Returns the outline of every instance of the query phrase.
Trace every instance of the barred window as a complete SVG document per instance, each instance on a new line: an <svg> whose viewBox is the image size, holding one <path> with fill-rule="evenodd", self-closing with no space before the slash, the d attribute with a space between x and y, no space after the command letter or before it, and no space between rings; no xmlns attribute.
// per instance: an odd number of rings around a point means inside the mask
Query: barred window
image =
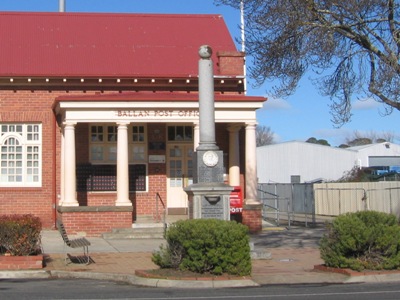
<svg viewBox="0 0 400 300"><path fill-rule="evenodd" d="M0 164L1 168L0 181L0 186L21 187L41 186L41 155L42 141L41 124L0 124L0 143L1 147L0 152Z"/></svg>
<svg viewBox="0 0 400 300"><path fill-rule="evenodd" d="M81 164L77 164L77 187L78 191L116 191L117 182L116 169L116 165L103 165ZM136 191L146 191L147 187L146 176L146 164L139 164L129 166L129 191L133 192Z"/></svg>
<svg viewBox="0 0 400 300"><path fill-rule="evenodd" d="M77 179L78 191L116 191L116 184L117 180L116 175L118 130L118 126L107 124L97 124L89 124L89 137L90 159L89 164L82 164L77 166ZM146 126L141 124L137 124L128 126L128 144L129 166L129 191L146 191L147 187L147 139Z"/></svg>

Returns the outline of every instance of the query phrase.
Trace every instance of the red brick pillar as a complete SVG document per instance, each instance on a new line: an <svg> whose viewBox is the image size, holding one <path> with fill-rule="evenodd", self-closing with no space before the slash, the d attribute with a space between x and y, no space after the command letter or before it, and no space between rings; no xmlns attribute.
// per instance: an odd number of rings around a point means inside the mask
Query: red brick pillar
<svg viewBox="0 0 400 300"><path fill-rule="evenodd" d="M251 233L257 233L261 231L262 231L262 210L263 206L260 202L260 204L244 204L243 208L242 217L242 223L247 226L248 226L250 234Z"/></svg>

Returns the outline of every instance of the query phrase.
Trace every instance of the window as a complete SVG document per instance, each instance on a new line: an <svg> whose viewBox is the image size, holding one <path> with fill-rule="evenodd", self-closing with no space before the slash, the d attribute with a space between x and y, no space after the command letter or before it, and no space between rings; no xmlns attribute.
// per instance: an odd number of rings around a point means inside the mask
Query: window
<svg viewBox="0 0 400 300"><path fill-rule="evenodd" d="M41 135L41 124L1 124L0 129L0 143L1 147L0 162L1 167L0 186L10 186L15 187L24 186L28 187L33 186L41 186L41 150L42 146Z"/></svg>
<svg viewBox="0 0 400 300"><path fill-rule="evenodd" d="M137 162L142 162L146 161L147 154L146 151L146 136L145 127L142 125L134 125L136 126L132 126L132 141L130 147L132 155L131 160Z"/></svg>
<svg viewBox="0 0 400 300"><path fill-rule="evenodd" d="M193 130L192 126L186 125L188 126L168 126L168 141L192 141L193 139Z"/></svg>
<svg viewBox="0 0 400 300"><path fill-rule="evenodd" d="M90 163L86 164L81 164L77 166L77 181L78 191L116 191L116 172L117 154L118 126L107 124L92 124L89 129L90 151ZM146 126L137 124L128 127L129 173L129 191L146 191L147 187L147 166L145 163L147 160L147 141Z"/></svg>
<svg viewBox="0 0 400 300"><path fill-rule="evenodd" d="M92 164L116 163L117 159L118 126L95 124L97 125L90 125L90 160ZM146 162L147 154L146 131L146 127L142 125L129 126L128 130L129 140L128 139L129 147L129 161L141 163Z"/></svg>
<svg viewBox="0 0 400 300"><path fill-rule="evenodd" d="M117 126L92 125L90 128L90 157L91 161L95 163L112 162L116 162L117 148Z"/></svg>

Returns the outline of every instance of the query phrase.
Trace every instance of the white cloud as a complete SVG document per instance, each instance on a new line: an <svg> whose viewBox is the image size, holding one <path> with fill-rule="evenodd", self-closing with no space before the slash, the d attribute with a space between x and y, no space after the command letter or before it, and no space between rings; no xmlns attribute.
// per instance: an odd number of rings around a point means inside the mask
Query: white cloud
<svg viewBox="0 0 400 300"><path fill-rule="evenodd" d="M278 98L268 98L268 99L264 104L262 109L265 110L285 110L292 109L292 106L285 100Z"/></svg>
<svg viewBox="0 0 400 300"><path fill-rule="evenodd" d="M382 105L370 97L365 99L362 99L354 101L352 104L352 108L355 110L366 110L378 108Z"/></svg>

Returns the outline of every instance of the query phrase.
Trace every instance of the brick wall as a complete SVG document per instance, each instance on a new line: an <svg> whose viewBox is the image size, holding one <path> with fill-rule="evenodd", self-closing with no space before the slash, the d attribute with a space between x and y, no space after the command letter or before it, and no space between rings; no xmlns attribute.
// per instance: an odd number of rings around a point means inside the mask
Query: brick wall
<svg viewBox="0 0 400 300"><path fill-rule="evenodd" d="M1 105L0 120L1 123L42 123L42 186L37 188L30 188L0 187L0 214L34 214L40 218L44 228L52 228L54 224L55 206L55 168L56 158L54 149L54 145L56 137L55 128L55 118L51 108L55 95L47 92L23 91L0 91L0 107Z"/></svg>
<svg viewBox="0 0 400 300"><path fill-rule="evenodd" d="M79 212L75 211L73 212L62 212L59 216L63 223L65 227L68 234L81 234L94 237L99 236L103 233L108 232L115 228L132 228L132 212L126 211L85 211Z"/></svg>
<svg viewBox="0 0 400 300"><path fill-rule="evenodd" d="M262 229L262 204L258 205L244 205L243 209L242 218L242 223L247 226L248 226L250 234L251 233L257 233L261 231Z"/></svg>
<svg viewBox="0 0 400 300"><path fill-rule="evenodd" d="M2 90L0 93L0 123L42 123L42 186L33 188L0 187L0 214L32 214L39 217L44 228L54 228L56 214L55 209L60 192L60 155L61 135L53 112L51 108L56 97L67 94L63 91L45 91L25 90L21 91L7 90ZM77 91L68 93L70 95L80 95L84 92ZM83 159L82 153L78 154L77 159ZM87 133L81 132L85 138L87 143ZM78 126L78 130L85 130L85 127ZM77 140L78 145L85 141Z"/></svg>
<svg viewBox="0 0 400 300"><path fill-rule="evenodd" d="M37 255L35 256L0 256L0 270L27 270L42 269L43 267L43 255Z"/></svg>

